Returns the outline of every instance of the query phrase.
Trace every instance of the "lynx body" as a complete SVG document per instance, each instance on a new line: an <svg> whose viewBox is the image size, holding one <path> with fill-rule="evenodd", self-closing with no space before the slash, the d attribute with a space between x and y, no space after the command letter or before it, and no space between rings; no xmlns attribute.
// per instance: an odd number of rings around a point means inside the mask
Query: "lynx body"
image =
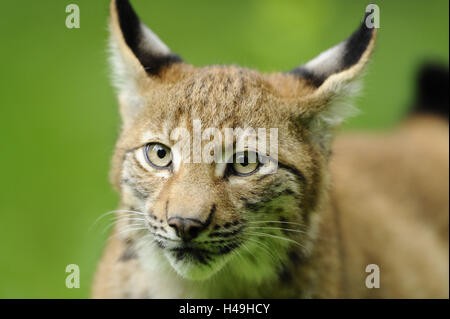
<svg viewBox="0 0 450 319"><path fill-rule="evenodd" d="M198 68L186 64L141 23L128 2L118 0L111 3L111 58L123 124L112 163L111 180L121 197L118 222L108 242L95 279L93 298L374 298L448 297L448 192L449 184L448 121L440 116L413 115L395 131L382 135L358 134L339 136L333 141L336 129L353 110L347 100L358 88L358 78L369 60L375 44L376 31L363 24L351 37L304 65L288 73L265 74L235 66L213 66ZM237 148L229 162L197 163L186 161L186 156L194 156L190 138L174 144L171 132L180 127L193 136L194 120L201 121L203 128L215 128L219 133L228 128L277 128L278 146L275 172L264 174L264 169L273 159L251 163L246 158L253 150ZM380 271L380 288L366 287L366 266L376 264ZM214 139L213 150L225 149L231 146ZM200 141L203 149L210 139Z"/></svg>

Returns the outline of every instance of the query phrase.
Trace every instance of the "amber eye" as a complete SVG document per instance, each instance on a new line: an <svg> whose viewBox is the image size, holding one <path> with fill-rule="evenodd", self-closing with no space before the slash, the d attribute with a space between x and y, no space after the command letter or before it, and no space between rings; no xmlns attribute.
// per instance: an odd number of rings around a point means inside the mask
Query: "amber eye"
<svg viewBox="0 0 450 319"><path fill-rule="evenodd" d="M260 165L258 158L258 154L254 152L245 151L245 152L236 153L233 160L232 167L235 174L239 176L246 176L250 175L254 173L259 169Z"/></svg>
<svg viewBox="0 0 450 319"><path fill-rule="evenodd" d="M169 168L172 162L172 156L170 148L162 144L158 143L149 143L144 148L144 154L147 161L153 167L158 169L162 169Z"/></svg>

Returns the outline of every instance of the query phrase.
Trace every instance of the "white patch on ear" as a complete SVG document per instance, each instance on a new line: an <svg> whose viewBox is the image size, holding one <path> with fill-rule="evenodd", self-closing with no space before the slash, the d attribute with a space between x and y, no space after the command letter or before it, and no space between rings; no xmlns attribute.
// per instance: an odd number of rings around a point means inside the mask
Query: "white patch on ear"
<svg viewBox="0 0 450 319"><path fill-rule="evenodd" d="M301 69L307 70L306 75L318 79L320 82L317 88L309 97L304 100L305 104L316 105L310 109L309 123L309 127L313 141L325 152L329 151L331 142L336 129L348 118L356 114L358 110L351 104L351 99L359 93L361 87L361 83L360 79L372 53L376 37L376 30L369 30L363 26L355 32L350 38L326 51L321 54L309 62L300 69L300 77L302 74ZM360 45L365 45L363 52ZM357 54L356 58L352 54Z"/></svg>
<svg viewBox="0 0 450 319"><path fill-rule="evenodd" d="M341 43L323 52L303 66L306 70L310 71L317 75L322 76L327 76L333 70L338 69L341 58L344 54L344 51L346 46L346 42L341 42Z"/></svg>
<svg viewBox="0 0 450 319"><path fill-rule="evenodd" d="M140 63L131 51L127 46L121 34L115 34L114 27L110 26L111 32L109 42L110 64L111 64L113 77L113 84L120 92L125 91L131 91L132 93L136 93L136 83L138 79L144 72L142 72L144 69ZM157 35L144 24L140 22L141 36L139 45L142 49L142 51L158 56L165 56L171 54L170 49L161 41Z"/></svg>
<svg viewBox="0 0 450 319"><path fill-rule="evenodd" d="M143 39L142 40L141 44L145 50L149 51L156 55L169 55L171 52L169 48L162 42L156 34L145 25L141 23L141 30Z"/></svg>
<svg viewBox="0 0 450 319"><path fill-rule="evenodd" d="M314 143L327 151L329 150L332 140L335 134L335 130L339 128L344 121L348 118L357 115L360 111L352 104L352 100L360 91L362 86L360 81L353 82L349 82L345 83L341 82L335 82L333 89L336 93L332 99L326 107L312 118L309 123L309 129Z"/></svg>
<svg viewBox="0 0 450 319"><path fill-rule="evenodd" d="M112 80L113 85L116 89L121 103L126 106L121 112L122 118L126 121L128 117L132 117L136 110L140 108L143 104L143 99L139 91L139 81L144 77L148 76L144 68L128 47L123 39L121 34L118 34L111 25L111 35L109 41L109 59L111 68ZM166 56L171 54L170 50L159 38L155 33L142 23L140 23L141 35L140 46L142 50L156 56Z"/></svg>

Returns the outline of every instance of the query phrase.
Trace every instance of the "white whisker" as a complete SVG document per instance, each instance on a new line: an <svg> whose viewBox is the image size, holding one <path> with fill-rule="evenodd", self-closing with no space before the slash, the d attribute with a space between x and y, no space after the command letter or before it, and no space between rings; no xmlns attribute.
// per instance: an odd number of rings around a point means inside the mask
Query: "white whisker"
<svg viewBox="0 0 450 319"><path fill-rule="evenodd" d="M103 228L102 233L104 233L108 230L113 226L117 224L118 222L122 220L121 218L117 218L117 219L113 221L113 222ZM124 220L126 218L130 221L143 221L145 223L147 220L144 218L135 218L131 217L127 218L127 217L123 217Z"/></svg>
<svg viewBox="0 0 450 319"><path fill-rule="evenodd" d="M262 227L254 226L245 227L248 229L263 229L274 230L278 230L294 232L303 233L307 233L304 231L295 229L291 229L278 227Z"/></svg>
<svg viewBox="0 0 450 319"><path fill-rule="evenodd" d="M89 227L88 231L91 231L94 226L103 218L107 216L112 214L123 213L127 213L129 214L121 215L117 215L116 218L120 218L124 216L140 215L144 216L148 215L142 212L132 210L120 209L119 210L115 210L109 211L101 215L97 218L95 220L91 226Z"/></svg>
<svg viewBox="0 0 450 319"><path fill-rule="evenodd" d="M271 237L275 239L278 239L293 243L300 246L300 247L305 248L303 245L294 240L280 236L270 234L255 232L247 232L248 234L257 235L255 236Z"/></svg>
<svg viewBox="0 0 450 319"><path fill-rule="evenodd" d="M246 239L254 243L259 248L263 248L276 262L277 258L277 257L275 257L268 246L267 245L252 238L248 238ZM278 261L279 260L282 260L280 256L277 251Z"/></svg>
<svg viewBox="0 0 450 319"><path fill-rule="evenodd" d="M145 230L149 230L145 227L137 227L135 228L128 228L123 230L119 232L114 234L114 236L117 236L121 234L130 232L134 231ZM132 226L136 226L136 225L132 225ZM140 225L138 225L138 226L142 226Z"/></svg>
<svg viewBox="0 0 450 319"><path fill-rule="evenodd" d="M247 223L252 224L269 223L276 223L289 224L301 226L305 226L304 224L300 223L284 221L247 221Z"/></svg>

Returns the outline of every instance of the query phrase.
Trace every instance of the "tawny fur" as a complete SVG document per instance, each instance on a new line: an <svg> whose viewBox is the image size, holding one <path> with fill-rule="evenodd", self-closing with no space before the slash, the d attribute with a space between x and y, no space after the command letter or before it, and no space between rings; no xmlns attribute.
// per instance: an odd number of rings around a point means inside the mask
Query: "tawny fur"
<svg viewBox="0 0 450 319"><path fill-rule="evenodd" d="M448 188L449 183L448 123L438 118L412 118L398 130L383 136L364 134L344 134L336 139L331 164L332 186L330 192L329 204L323 213L314 255L306 270L299 269L300 273L312 272L318 283L313 288L313 297L334 298L338 297L367 298L448 298ZM139 293L145 291L147 285L153 285L155 279L144 275L135 261L124 263L117 262L124 249L120 240L111 236L101 263L93 290L93 298L103 298L146 297ZM379 289L367 289L365 285L365 266L374 263L381 266L381 284ZM300 287L309 286L300 279L291 283ZM124 294L123 291L136 291L135 295Z"/></svg>
<svg viewBox="0 0 450 319"><path fill-rule="evenodd" d="M210 227L239 220L244 200L267 199L287 220L304 224L303 232L292 237L302 246L274 243L283 260L260 278L239 272L238 258L232 260L211 278L199 281L187 279L176 273L160 255L145 255L151 250L144 247L137 248L137 258L124 258L124 254L139 241L139 233L122 233L127 224L126 219L119 222L110 237L96 275L92 293L94 298L201 298L216 297L255 298L448 298L449 269L448 234L449 148L448 121L428 115L411 117L395 130L384 134L340 134L331 147L331 138L344 117L342 108L332 109L349 93L372 53L376 36L375 32L360 59L351 67L331 75L317 89L304 79L288 74L264 74L235 66L214 66L198 68L182 63L176 63L165 68L156 76L149 76L125 43L118 26L116 9L113 1L111 25L117 58L125 69L119 76L129 76L118 85L123 127L113 158L111 176L112 183L121 196L121 208L138 207L150 214L166 229L168 211L181 211L188 217L205 218L208 207L214 204L217 208ZM249 127L278 128L279 144L279 162L296 169L305 176L301 182L288 170L280 169L276 174L266 177L251 176L242 181L231 183L214 175L214 164L184 164L170 176L153 170L138 161L135 154L148 142L167 138L170 131L177 127L185 127L191 131L193 119L201 119L204 128ZM365 284L366 268L370 264L378 264L381 272L380 288L368 289ZM289 190L279 203L265 193L277 187ZM263 269L265 260L253 260L250 253L245 268L253 263L255 271Z"/></svg>

